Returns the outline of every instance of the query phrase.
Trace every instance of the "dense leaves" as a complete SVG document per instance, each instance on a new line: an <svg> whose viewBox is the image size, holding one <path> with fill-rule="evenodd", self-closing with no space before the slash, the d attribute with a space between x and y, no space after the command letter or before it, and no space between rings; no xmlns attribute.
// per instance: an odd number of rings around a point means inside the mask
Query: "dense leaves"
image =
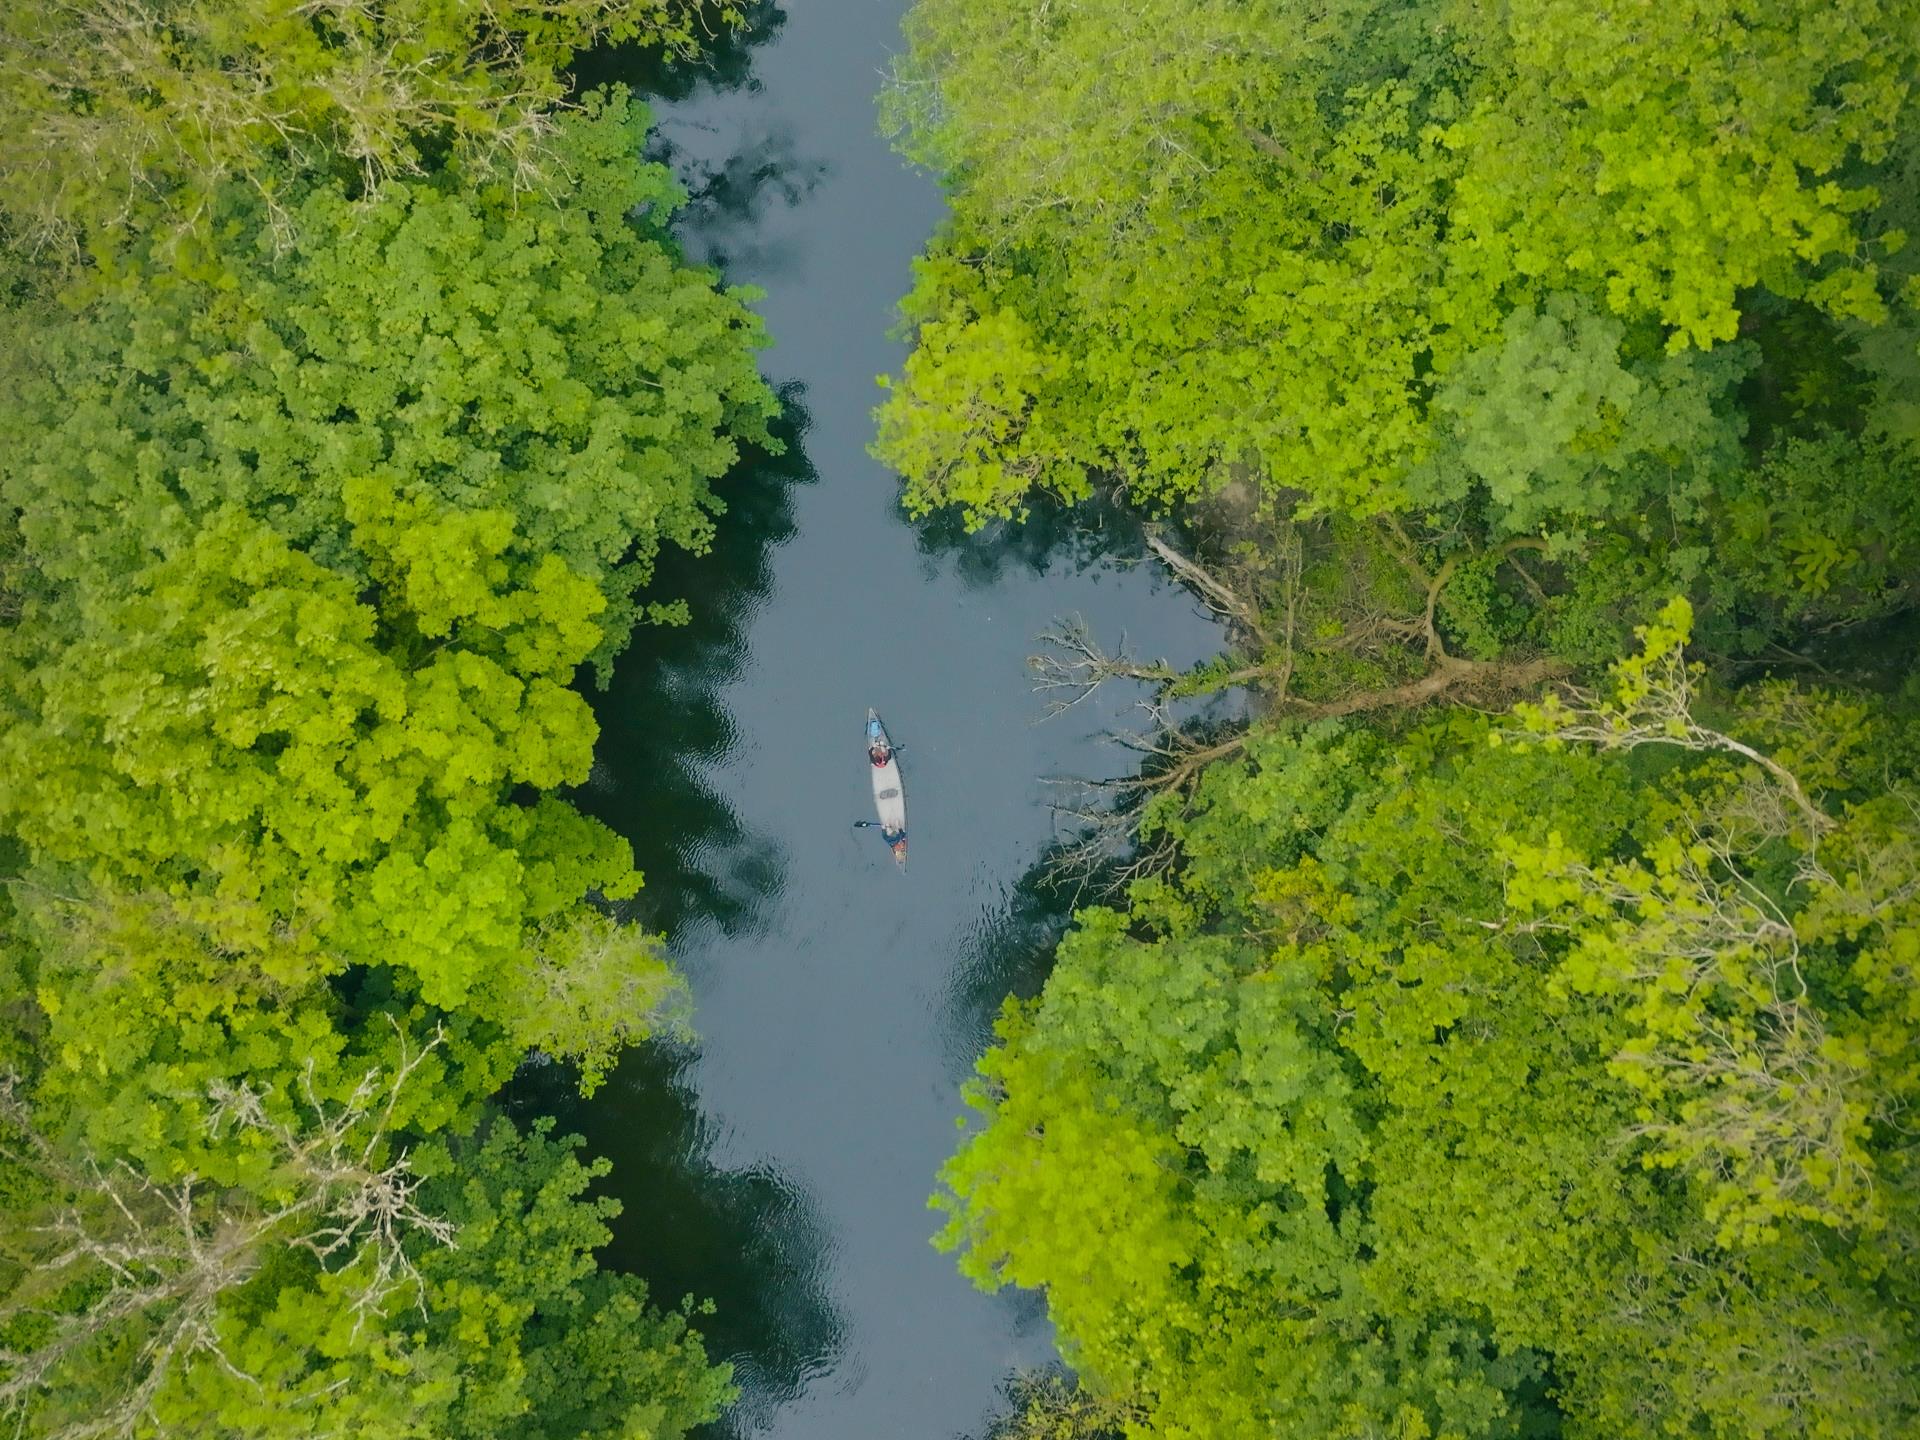
<svg viewBox="0 0 1920 1440"><path fill-rule="evenodd" d="M1777 611L1819 593L1825 572L1739 564L1705 584L1703 554L1728 527L1765 523L1729 498L1769 490L1768 473L1806 465L1788 439L1881 430L1868 461L1913 481L1914 290L1907 241L1919 13L1909 0L1792 3L1419 5L1146 4L1075 0L1032 14L1017 6L921 0L890 101L905 148L946 172L955 213L922 261L901 315L915 346L878 413L877 453L904 476L909 509L960 506L971 522L1017 513L1037 492L1078 500L1102 486L1156 510L1195 497L1252 495L1267 512L1388 517L1440 553L1523 535L1547 538L1556 557L1610 572L1610 589L1574 575L1546 588L1617 647L1623 606L1635 620L1676 587L1716 606L1715 634L1760 648ZM1910 515L1887 528L1891 551L1912 552ZM1909 583L1899 560L1874 591Z"/></svg>
<svg viewBox="0 0 1920 1440"><path fill-rule="evenodd" d="M683 619L685 602L648 590L663 545L703 552L725 507L711 487L776 409L753 364L762 335L741 294L683 263L665 228L681 196L664 167L641 160L648 117L618 92L548 112L572 46L599 34L689 43L692 7L208 6L29 6L7 18L0 198L11 224L4 363L11 403L0 423L0 833L0 1022L0 1413L24 1435L680 1436L715 1417L732 1392L688 1323L593 1261L617 1206L583 1197L604 1166L486 1113L486 1101L530 1053L574 1064L591 1091L624 1045L684 1022L684 987L655 937L608 912L641 884L627 842L563 799L589 772L597 727L575 686L584 663L607 667L637 622ZM31 252L56 231L92 244L91 264L63 272Z"/></svg>
<svg viewBox="0 0 1920 1440"><path fill-rule="evenodd" d="M1771 1435L1899 1436L1920 1419L1920 1366L1911 1311L1920 1200L1905 1113L1916 1093L1920 860L1912 830L1914 732L1873 708L1777 686L1740 698L1726 734L1695 719L1679 610L1604 695L1530 710L1494 749L1484 718L1456 716L1395 738L1329 723L1270 731L1206 775L1193 807L1160 806L1185 862L1175 876L1136 884L1129 910L1083 909L1041 1000L1010 1005L972 1096L986 1123L946 1168L946 1234L976 1279L1044 1286L1068 1356L1096 1390L1133 1408L1137 1435L1522 1435L1552 1422L1576 1436ZM1652 767L1592 753L1594 747L1667 752Z"/></svg>
<svg viewBox="0 0 1920 1440"><path fill-rule="evenodd" d="M362 1089L346 1109L313 1113L300 1128L260 1120L248 1092L230 1092L222 1121L263 1138L272 1168L245 1191L158 1185L136 1169L64 1170L15 1108L11 1139L29 1148L10 1157L42 1183L19 1217L58 1239L12 1259L36 1266L0 1313L11 1343L32 1336L0 1390L30 1434L178 1433L215 1423L227 1433L295 1437L351 1431L373 1437L678 1437L714 1416L732 1395L726 1368L711 1366L685 1315L652 1308L640 1281L599 1272L592 1257L619 1205L583 1196L606 1163L582 1164L544 1121L527 1134L496 1117L478 1140L424 1150L379 1167L378 1096Z"/></svg>
<svg viewBox="0 0 1920 1440"><path fill-rule="evenodd" d="M591 1081L616 1037L654 1029L676 989L648 940L615 935L579 902L590 893L618 899L636 886L626 843L552 798L524 798L586 779L595 726L570 682L581 661L624 644L631 596L662 539L703 547L719 504L706 487L772 405L750 362L758 327L626 210L674 198L660 171L633 161L642 123L618 99L561 122L576 180L552 205L509 210L435 181L395 185L372 210L352 211L326 186L303 208L314 240L279 256L263 248L218 286L166 278L104 298L37 339L30 405L8 421L16 442L1 477L31 558L3 655L9 676L8 773L2 813L56 889L79 882L113 915L144 907L162 933L243 961L225 968L238 991L281 1004L368 962L405 1001L482 1020L494 1041L588 1060ZM95 1076L135 1073L148 1052L116 1040ZM87 966L51 965L44 1005L62 1004L53 976L86 986ZM61 920L62 949L99 922ZM160 990L206 1012L198 986ZM248 980L246 959L263 966L270 988ZM480 247L489 264L475 268L459 237ZM165 945L144 962L171 971Z"/></svg>
<svg viewBox="0 0 1920 1440"><path fill-rule="evenodd" d="M10 119L0 134L0 202L13 232L31 240L110 248L131 231L153 230L169 243L205 233L223 181L247 182L271 206L293 171L335 170L369 189L389 174L417 172L450 147L468 173L529 187L554 171L552 106L566 95L562 68L576 49L599 40L635 40L690 50L707 25L740 24L740 7L724 1L704 9L688 0L563 0L478 6L451 0L188 0L184 3L143 3L139 0L23 0L0 15L0 104Z"/></svg>
<svg viewBox="0 0 1920 1440"><path fill-rule="evenodd" d="M444 635L457 606L481 603L440 589L484 586L467 556L478 554L515 586L533 586L556 558L599 588L605 607L565 607L596 624L602 662L625 643L634 602L663 543L704 550L722 505L710 488L745 440L763 442L773 400L751 363L762 332L740 299L680 263L662 227L681 194L663 167L636 163L647 114L616 95L558 122L554 144L566 174L543 204L461 187L445 174L392 183L363 203L321 184L294 205L297 245L274 250L260 205L235 197L221 271L204 282L132 270L76 321L51 327L24 316L22 343L37 362L26 408L10 422L7 492L46 572L66 583L142 565L223 505L245 508L315 560L358 581L403 586L414 626L427 638Z"/></svg>

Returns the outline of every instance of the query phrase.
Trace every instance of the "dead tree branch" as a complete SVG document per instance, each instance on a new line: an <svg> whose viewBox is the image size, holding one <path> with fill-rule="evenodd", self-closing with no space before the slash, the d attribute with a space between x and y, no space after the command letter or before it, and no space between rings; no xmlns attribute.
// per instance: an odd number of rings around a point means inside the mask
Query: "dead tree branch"
<svg viewBox="0 0 1920 1440"><path fill-rule="evenodd" d="M1050 694L1045 717L1051 718L1077 706L1110 679L1128 679L1165 687L1180 678L1180 672L1164 661L1148 664L1137 663L1125 658L1123 637L1121 654L1109 655L1099 645L1082 616L1064 618L1036 638L1051 648L1028 657L1028 666L1035 676L1034 692ZM1052 692L1072 692L1068 699Z"/></svg>
<svg viewBox="0 0 1920 1440"><path fill-rule="evenodd" d="M1178 846L1165 828L1157 828L1145 844L1140 843L1141 808L1159 796L1190 797L1207 767L1242 751L1250 737L1244 730L1210 743L1197 742L1176 729L1164 726L1148 733L1117 736L1118 742L1144 756L1142 769L1133 775L1098 781L1076 780L1057 782L1078 792L1076 800L1054 806L1056 818L1064 818L1082 827L1079 836L1058 848L1045 866L1048 884L1073 891L1076 901L1091 887L1103 896L1123 893L1131 883L1166 871L1177 857Z"/></svg>
<svg viewBox="0 0 1920 1440"><path fill-rule="evenodd" d="M1567 666L1550 658L1479 660L1449 654L1437 629L1436 614L1445 588L1469 553L1457 552L1433 575L1420 566L1410 546L1395 546L1425 595L1419 616L1368 615L1330 636L1301 641L1303 546L1298 531L1289 526L1278 544L1276 565L1260 576L1226 576L1181 553L1159 535L1149 536L1148 546L1205 605L1247 642L1252 654L1236 667L1182 673L1164 660L1147 664L1105 651L1081 617L1063 620L1040 636L1048 648L1029 658L1037 693L1049 694L1048 717L1076 707L1110 679L1132 680L1152 687L1150 732L1114 737L1143 756L1143 769L1133 777L1079 785L1086 802L1055 807L1085 828L1081 839L1061 850L1050 868L1056 877L1082 887L1104 873L1112 890L1168 866L1174 857L1165 843L1152 843L1130 861L1121 861L1128 845L1138 841L1142 806L1158 795L1188 796L1207 766L1244 749L1245 733L1206 743L1184 736L1163 714L1168 695L1249 687L1258 692L1269 714L1304 719L1331 719L1421 706L1447 696L1483 699L1527 690L1566 673ZM1318 698L1293 693L1299 652L1404 651L1418 645L1426 673L1401 683ZM1493 552L1503 558L1521 549L1543 548L1544 542L1522 537ZM1263 581L1277 592L1269 603L1246 585Z"/></svg>
<svg viewBox="0 0 1920 1440"><path fill-rule="evenodd" d="M40 1246L32 1269L0 1307L0 1327L32 1315L42 1335L28 1349L0 1348L0 1413L25 1424L38 1401L63 1382L69 1365L88 1354L125 1344L133 1357L121 1389L82 1418L58 1421L44 1432L52 1440L92 1440L129 1436L151 1421L154 1402L176 1372L202 1359L256 1384L228 1355L221 1314L224 1299L282 1245L306 1249L328 1272L355 1275L349 1290L356 1331L406 1288L424 1305L424 1282L406 1248L410 1239L451 1247L454 1227L415 1203L421 1181L404 1153L384 1161L398 1095L441 1036L421 1048L403 1046L393 1072L370 1071L343 1104L329 1104L318 1096L311 1067L301 1081L298 1123L272 1114L266 1094L244 1085L213 1087L209 1130L259 1138L272 1158L271 1179L257 1194L207 1185L192 1175L164 1184L126 1161L66 1160L38 1131L11 1078L0 1083L0 1120L20 1138L5 1157L41 1178L61 1200L30 1233ZM62 1301L81 1283L90 1298L71 1308Z"/></svg>
<svg viewBox="0 0 1920 1440"><path fill-rule="evenodd" d="M1541 709L1530 728L1512 730L1510 738L1523 740L1543 738L1607 749L1631 750L1646 745L1670 746L1701 752L1719 752L1737 756L1760 768L1797 810L1807 827L1810 840L1817 841L1835 822L1810 799L1796 776L1778 761L1733 736L1698 723L1692 712L1694 671L1678 647L1650 658L1643 672L1644 681L1635 693L1611 701L1592 690L1570 686Z"/></svg>
<svg viewBox="0 0 1920 1440"><path fill-rule="evenodd" d="M1211 573L1190 557L1181 553L1157 534L1148 533L1147 544L1178 578L1196 592L1214 613L1242 629L1264 648L1273 644L1257 603Z"/></svg>
<svg viewBox="0 0 1920 1440"><path fill-rule="evenodd" d="M1567 673L1569 666L1549 656L1518 662L1476 661L1443 654L1428 674L1401 685L1357 692L1325 702L1294 702L1285 712L1309 718L1336 718L1381 710L1416 708L1450 694L1470 694L1482 697L1522 691Z"/></svg>

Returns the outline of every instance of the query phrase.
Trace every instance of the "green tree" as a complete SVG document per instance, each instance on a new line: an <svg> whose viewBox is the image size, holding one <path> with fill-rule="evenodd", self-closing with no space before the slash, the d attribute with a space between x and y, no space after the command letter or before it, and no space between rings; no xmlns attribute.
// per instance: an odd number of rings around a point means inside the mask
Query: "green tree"
<svg viewBox="0 0 1920 1440"><path fill-rule="evenodd" d="M1082 909L1041 997L1009 1006L970 1098L984 1121L944 1171L945 1243L980 1283L1042 1286L1083 1398L1036 1402L1025 1419L1069 1431L1083 1413L1137 1436L1647 1436L1900 1435L1920 1422L1914 1153L1901 1119L1914 1089L1915 743L1903 704L1768 682L1708 688L1680 656L1695 621L1707 654L1810 665L1802 641L1910 609L1915 581L1913 188L1920 17L1910 0L1837 4L1392 4L1004 5L919 0L888 103L903 149L944 173L953 207L901 310L911 352L877 413L876 454L902 474L909 511L956 505L971 525L1104 490L1151 513L1185 507L1187 545L1156 532L1149 546L1228 630L1226 653L1189 671L1106 653L1083 621L1050 632L1038 679L1065 706L1112 678L1155 688L1141 774L1106 786L1068 872L1119 879L1126 907ZM1639 621L1645 646L1604 685L1524 710L1504 726L1435 702L1496 699L1616 658ZM1252 728L1181 732L1170 703L1241 686L1255 691Z"/></svg>
<svg viewBox="0 0 1920 1440"><path fill-rule="evenodd" d="M287 0L21 0L0 16L0 204L17 238L111 248L126 230L156 230L169 242L209 229L224 182L243 182L276 211L290 171L340 171L368 191L389 175L421 172L449 149L465 173L529 189L554 177L554 108L567 95L563 68L576 50L600 41L639 41L691 53L705 24L739 25L742 8L730 0L704 6L685 0L581 0L477 6L446 0L333 0L303 5Z"/></svg>
<svg viewBox="0 0 1920 1440"><path fill-rule="evenodd" d="M0 1133L0 1409L22 1434L73 1439L207 1430L250 1435L677 1437L714 1418L732 1390L688 1323L593 1261L617 1206L581 1197L605 1166L485 1113L485 1101L531 1051L574 1063L590 1091L624 1044L683 1022L685 993L660 940L607 912L639 886L628 843L560 798L588 775L596 726L575 685L583 662L610 663L638 619L677 621L685 604L645 592L662 545L704 550L724 506L710 487L777 408L753 364L762 334L741 293L684 264L665 227L681 195L663 167L641 161L647 115L614 93L551 111L572 46L607 36L689 45L692 6L239 5L29 5L1 20L0 103L17 122L0 144L8 414L0 422ZM85 275L32 252L54 235L90 246Z"/></svg>
<svg viewBox="0 0 1920 1440"><path fill-rule="evenodd" d="M263 1163L241 1184L163 1183L133 1165L70 1164L34 1127L35 1117L9 1096L5 1117L20 1207L9 1233L7 1296L0 1304L0 1406L29 1434L72 1439L219 1428L223 1433L290 1437L352 1432L371 1436L656 1437L673 1440L714 1417L733 1394L726 1367L710 1365L685 1313L658 1310L639 1281L598 1271L594 1259L618 1202L582 1197L607 1165L576 1158L577 1140L553 1141L547 1121L524 1133L496 1116L478 1138L398 1151L392 1114L436 1044L406 1052L396 1072L369 1071L341 1105L302 1096L298 1120L275 1120L262 1091L215 1087L215 1126L226 1139L251 1141Z"/></svg>
<svg viewBox="0 0 1920 1440"><path fill-rule="evenodd" d="M1915 355L1906 236L1920 14L1909 0L1857 0L1812 11L1797 3L1576 6L1541 0L1506 7L1232 4L1124 6L1081 0L1036 15L951 0L920 0L889 103L904 148L946 174L954 216L921 263L901 318L915 346L879 410L875 453L903 475L909 510L959 505L971 524L1018 513L1035 494L1077 500L1104 486L1147 508L1249 492L1269 514L1381 517L1411 532L1432 569L1463 545L1542 537L1577 573L1548 576L1543 592L1567 602L1558 640L1591 631L1597 659L1677 586L1717 608L1702 621L1720 640L1760 649L1798 591L1758 564L1716 590L1704 556L1730 524L1726 496L1765 489L1764 470L1798 465L1788 438L1858 437L1910 487L1916 464L1899 394ZM1784 392L1811 353L1831 355L1821 383L1877 397L1846 415L1814 415ZM1760 474L1742 437L1765 438ZM1795 405L1808 424L1777 423Z"/></svg>
<svg viewBox="0 0 1920 1440"><path fill-rule="evenodd" d="M370 585L403 575L428 635L448 602L428 592L477 583L434 552L445 539L459 556L481 547L523 586L556 557L603 591L598 656L602 663L621 648L661 546L704 550L723 505L710 487L747 443L765 444L775 401L753 366L764 333L739 293L682 264L664 226L682 196L664 167L638 162L649 117L617 92L557 121L552 144L564 175L540 201L465 186L449 171L390 183L364 203L323 182L289 198L297 244L275 250L261 205L228 191L219 270L200 281L137 265L70 323L18 316L23 398L7 422L4 485L42 574L63 586L133 570L180 543L221 505L244 507L322 565ZM454 507L472 536L436 534L441 507ZM649 613L671 619L679 607L657 600Z"/></svg>
<svg viewBox="0 0 1920 1440"><path fill-rule="evenodd" d="M7 769L0 811L34 887L26 976L54 1038L41 1098L83 1118L103 1153L133 1153L163 1172L195 1156L196 1101L210 1078L284 1083L303 1055L347 1053L358 1007L457 1027L460 1065L440 1121L486 1093L528 1048L578 1061L590 1088L619 1044L678 1021L680 990L653 937L612 926L582 902L625 897L638 885L627 844L553 795L587 777L596 727L572 683L580 662L622 647L660 544L704 548L721 505L708 484L763 427L774 401L751 367L760 330L737 296L679 265L660 228L676 193L660 169L636 160L645 118L615 96L559 123L572 178L564 194L516 207L437 177L393 183L360 210L323 183L299 207L308 240L281 252L259 240L219 283L161 276L125 284L34 337L0 482L20 527L15 619L0 645L8 686ZM365 973L364 1000L342 1001L343 977ZM646 601L655 618L673 619L678 602Z"/></svg>
<svg viewBox="0 0 1920 1440"><path fill-rule="evenodd" d="M984 1121L944 1171L945 1242L978 1281L1044 1286L1066 1356L1097 1395L1131 1410L1130 1435L1521 1435L1555 1424L1570 1436L1799 1435L1812 1414L1832 1436L1898 1436L1920 1419L1920 1366L1910 1312L1920 1193L1903 1115L1916 1087L1914 945L1920 942L1912 728L1874 707L1772 684L1717 700L1727 717L1711 725L1679 652L1688 617L1674 608L1606 690L1526 710L1507 731L1461 711L1394 735L1329 721L1269 728L1201 776L1195 794L1150 801L1145 826L1177 847L1179 868L1135 882L1127 910L1083 909L1039 1000L1010 1004L970 1098Z"/></svg>

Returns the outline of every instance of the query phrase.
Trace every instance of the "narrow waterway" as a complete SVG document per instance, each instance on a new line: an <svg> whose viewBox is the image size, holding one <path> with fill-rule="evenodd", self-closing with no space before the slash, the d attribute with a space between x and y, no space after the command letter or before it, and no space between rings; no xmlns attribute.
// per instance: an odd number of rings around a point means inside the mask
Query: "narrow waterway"
<svg viewBox="0 0 1920 1440"><path fill-rule="evenodd" d="M1142 654L1188 662L1213 650L1217 638L1183 593L1163 582L1122 531L1081 516L968 539L950 525L911 525L897 507L897 482L867 456L876 374L896 368L903 352L887 335L914 256L942 213L937 186L894 156L876 130L874 98L897 37L902 0L813 0L764 20L759 43L730 52L715 72L655 102L660 142L698 197L682 223L688 252L767 292L759 305L776 343L763 364L789 401L790 453L745 464L724 488L732 508L714 554L665 567L660 590L692 601L693 626L641 635L596 703L603 729L596 774L581 803L632 838L649 882L633 916L665 930L694 990L697 1043L636 1051L589 1105L568 1104L560 1075L534 1077L527 1100L555 1108L618 1168L608 1184L627 1206L609 1259L650 1279L660 1297L711 1296L718 1309L700 1322L715 1352L733 1360L746 1395L728 1428L788 1440L856 1440L979 1433L1010 1374L1051 1355L1044 1319L1031 1297L977 1294L932 1247L927 1195L954 1140L960 1088L1003 993L1036 985L1060 915L1030 874L1056 832L1046 777L1120 773L1128 753L1102 740L1135 697L1105 693L1045 724L1024 662L1049 621L1077 611ZM900 740L911 815L911 867L898 875L878 838L849 824L871 813L859 728L870 703ZM646 79L601 56L588 77Z"/></svg>

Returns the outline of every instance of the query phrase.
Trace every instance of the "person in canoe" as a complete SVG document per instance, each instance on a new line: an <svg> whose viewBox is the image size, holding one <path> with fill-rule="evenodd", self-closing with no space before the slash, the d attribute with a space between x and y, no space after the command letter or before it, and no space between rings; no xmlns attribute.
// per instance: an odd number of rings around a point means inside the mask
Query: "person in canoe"
<svg viewBox="0 0 1920 1440"><path fill-rule="evenodd" d="M877 821L856 822L856 828L879 828L897 864L904 870L907 853L906 812L903 786L896 760L897 751L876 712L869 708L864 735L872 779Z"/></svg>

